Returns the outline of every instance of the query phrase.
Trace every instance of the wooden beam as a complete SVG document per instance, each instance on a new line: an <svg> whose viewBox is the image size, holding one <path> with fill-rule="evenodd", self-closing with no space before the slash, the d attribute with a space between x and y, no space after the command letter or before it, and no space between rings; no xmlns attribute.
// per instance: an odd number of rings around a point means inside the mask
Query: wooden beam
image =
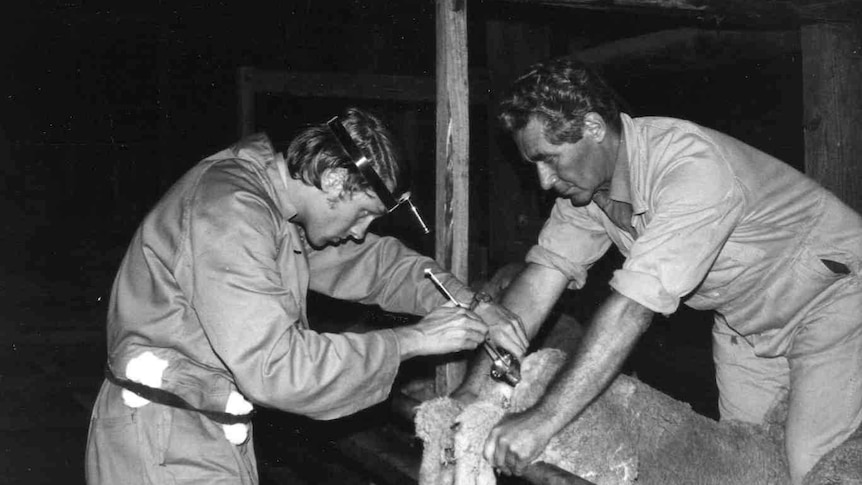
<svg viewBox="0 0 862 485"><path fill-rule="evenodd" d="M237 72L237 94L238 134L240 139L253 133L255 129L255 90L256 86L255 79L256 70L251 67L240 67Z"/></svg>
<svg viewBox="0 0 862 485"><path fill-rule="evenodd" d="M859 155L862 151L862 59L862 29L859 24L842 24L831 23L807 25L802 28L803 107L805 154L805 170L807 174L835 193L841 199L857 211L862 212L862 164L859 160Z"/></svg>
<svg viewBox="0 0 862 485"><path fill-rule="evenodd" d="M525 3L549 5L561 6L573 8L611 10L619 9L646 8L650 8L668 10L677 10L699 12L703 12L710 9L709 2L701 0L506 0L515 3Z"/></svg>
<svg viewBox="0 0 862 485"><path fill-rule="evenodd" d="M74 329L44 329L27 333L14 331L4 332L0 332L0 341L6 342L14 348L28 346L37 346L46 347L53 346L57 347L80 346L91 346L97 344L104 344L105 340L105 333L104 329L94 330L76 328Z"/></svg>
<svg viewBox="0 0 862 485"><path fill-rule="evenodd" d="M855 19L862 19L862 3L857 0L794 0L801 20L806 23L817 22L823 23L830 22L835 22L844 23L851 22Z"/></svg>
<svg viewBox="0 0 862 485"><path fill-rule="evenodd" d="M380 479L383 483L405 485L418 483L421 455L421 451L412 447L411 442L414 437L396 428L385 425L379 428L359 431L335 442L336 449Z"/></svg>
<svg viewBox="0 0 862 485"><path fill-rule="evenodd" d="M330 97L406 101L433 101L435 90L434 79L427 77L327 72L296 72L277 70L267 70L252 68L246 68L244 80L254 92L286 93L300 97Z"/></svg>
<svg viewBox="0 0 862 485"><path fill-rule="evenodd" d="M468 281L469 187L469 102L467 34L467 0L437 0L436 9L436 193L435 254L438 263L462 281ZM463 379L466 364L462 361L454 360L437 367L435 390L438 395L448 395Z"/></svg>
<svg viewBox="0 0 862 485"><path fill-rule="evenodd" d="M573 53L586 62L603 65L615 64L628 66L629 70L672 70L689 69L693 65L701 67L715 67L736 63L742 60L772 59L784 55L800 52L799 30L781 31L745 31L711 30L691 28L681 28L660 31L614 41L584 49Z"/></svg>
<svg viewBox="0 0 862 485"><path fill-rule="evenodd" d="M240 83L248 90L256 92L284 93L299 97L326 97L415 102L435 102L437 93L436 80L431 77L397 75L365 74L333 72L296 72L281 70L267 70L244 66L240 71ZM473 72L473 80L476 97L472 102L480 102L487 97L487 76L480 72Z"/></svg>
<svg viewBox="0 0 862 485"><path fill-rule="evenodd" d="M238 130L240 137L250 134L255 131L255 94L260 93L276 93L309 98L320 97L412 102L435 102L437 98L437 89L436 80L432 77L325 72L296 72L281 70L269 70L250 67L240 67L237 72ZM471 73L471 90L474 94L471 101L475 103L487 103L488 91L487 73L481 69Z"/></svg>
<svg viewBox="0 0 862 485"><path fill-rule="evenodd" d="M710 7L708 1L700 0L507 0L514 3L530 3L562 6L574 8L593 8L605 10L640 8L652 8L670 10L680 10L700 12L707 11Z"/></svg>
<svg viewBox="0 0 862 485"><path fill-rule="evenodd" d="M799 4L802 0L739 1L717 0L502 0L511 3L532 4L586 10L596 10L612 12L626 12L683 15L703 20L709 20L718 22L726 20L745 21L757 24L789 24L799 21Z"/></svg>

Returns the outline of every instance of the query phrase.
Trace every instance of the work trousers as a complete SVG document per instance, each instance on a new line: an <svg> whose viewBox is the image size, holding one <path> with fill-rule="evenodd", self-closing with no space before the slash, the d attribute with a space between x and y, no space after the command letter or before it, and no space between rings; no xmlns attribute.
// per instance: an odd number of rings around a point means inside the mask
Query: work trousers
<svg viewBox="0 0 862 485"><path fill-rule="evenodd" d="M807 312L785 355L768 358L756 356L753 348L742 336L735 334L719 316L713 329L714 359L716 366L716 378L720 395L719 408L722 421L731 419L761 424L775 408L786 400L787 412L785 443L791 479L794 484L801 484L805 476L821 457L847 439L862 423L862 282L858 275L851 275L829 288L825 298Z"/></svg>
<svg viewBox="0 0 862 485"><path fill-rule="evenodd" d="M105 381L95 404L90 424L86 455L86 478L88 485L132 485L177 484L254 485L258 483L258 475L250 428L248 441L240 445L234 445L227 440L221 425L196 412L174 408L151 402L139 408L130 408L122 402L120 387Z"/></svg>

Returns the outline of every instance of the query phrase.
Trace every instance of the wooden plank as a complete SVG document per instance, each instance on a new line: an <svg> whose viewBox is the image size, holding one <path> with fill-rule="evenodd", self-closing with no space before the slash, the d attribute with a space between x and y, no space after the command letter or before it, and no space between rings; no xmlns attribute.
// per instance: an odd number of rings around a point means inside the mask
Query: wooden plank
<svg viewBox="0 0 862 485"><path fill-rule="evenodd" d="M237 72L237 85L238 133L239 138L242 138L253 133L255 128L255 88L256 70L251 67L240 67Z"/></svg>
<svg viewBox="0 0 862 485"><path fill-rule="evenodd" d="M690 69L692 65L717 68L726 65L732 65L742 60L772 59L782 55L797 53L801 50L798 30L768 31L745 31L711 30L691 28L680 28L660 31L614 41L572 52L577 57L589 63L605 65L625 65L627 70L635 71L660 70L676 71Z"/></svg>
<svg viewBox="0 0 862 485"><path fill-rule="evenodd" d="M468 281L469 187L469 112L468 62L467 39L467 0L437 0L436 9L436 100L436 203L435 254L437 262L463 281ZM454 360L437 367L435 388L439 396L452 391L463 378L466 365L463 360Z"/></svg>
<svg viewBox="0 0 862 485"><path fill-rule="evenodd" d="M706 0L508 0L508 1L520 3L532 3L548 5L556 5L577 8L599 8L603 10L639 8L653 8L669 10L678 10L700 12L707 11L710 7L710 2ZM715 5L716 1L711 3Z"/></svg>
<svg viewBox="0 0 862 485"><path fill-rule="evenodd" d="M862 57L860 50L862 35L859 25L828 23L802 26L803 107L805 154L805 172L834 193L857 211L862 211L862 164L858 161L862 150Z"/></svg>
<svg viewBox="0 0 862 485"><path fill-rule="evenodd" d="M288 93L300 97L328 97L406 101L433 101L435 90L433 78L427 77L328 72L298 72L267 70L252 68L247 68L246 73L247 77L246 81L254 92Z"/></svg>
<svg viewBox="0 0 862 485"><path fill-rule="evenodd" d="M431 77L416 76L328 72L295 72L279 70L268 70L249 67L244 67L239 70L240 74L239 83L244 89L241 93L248 91L255 93L269 92L274 93L285 93L300 97L326 97L414 102L434 102L436 98L436 80ZM479 102L487 98L486 77L483 72L477 71L474 75L474 89L479 96L472 101Z"/></svg>
<svg viewBox="0 0 862 485"><path fill-rule="evenodd" d="M6 342L14 348L24 346L59 346L63 347L75 345L92 345L97 344L102 345L105 341L105 331L101 329L97 330L79 329L46 329L37 331L24 333L22 332L0 332L0 340Z"/></svg>
<svg viewBox="0 0 862 485"><path fill-rule="evenodd" d="M336 449L387 484L418 484L421 455L421 449L410 442L412 437L393 427L386 426L378 428L360 431L335 442Z"/></svg>
<svg viewBox="0 0 862 485"><path fill-rule="evenodd" d="M762 0L750 1L738 0L734 1L722 0L499 0L502 2L539 5L586 10L596 10L610 12L625 12L682 16L715 23L740 22L755 26L795 26L813 21L820 22L845 22L849 19L858 18L862 15L862 3L857 0Z"/></svg>
<svg viewBox="0 0 862 485"><path fill-rule="evenodd" d="M255 94L260 93L283 93L298 97L314 98L319 97L381 100L385 101L430 102L436 101L436 79L429 77L348 73L318 72L295 72L279 70L267 70L247 66L237 69L237 98L238 134L240 138L255 132ZM483 70L475 70L471 75L471 89L474 94L471 101L475 103L487 103L488 95L487 73Z"/></svg>
<svg viewBox="0 0 862 485"><path fill-rule="evenodd" d="M800 6L804 0L779 0L747 2L743 1L728 2L727 0L503 0L511 3L532 4L586 10L597 10L611 12L627 12L684 15L702 20L724 21L728 20L747 21L752 23L776 25L797 22L800 16Z"/></svg>
<svg viewBox="0 0 862 485"><path fill-rule="evenodd" d="M24 392L37 387L42 388L76 390L87 390L98 391L103 379L97 368L96 372L92 372L88 375L60 375L52 374L46 375L42 374L25 376L17 375L0 374L0 383L6 393L13 392Z"/></svg>

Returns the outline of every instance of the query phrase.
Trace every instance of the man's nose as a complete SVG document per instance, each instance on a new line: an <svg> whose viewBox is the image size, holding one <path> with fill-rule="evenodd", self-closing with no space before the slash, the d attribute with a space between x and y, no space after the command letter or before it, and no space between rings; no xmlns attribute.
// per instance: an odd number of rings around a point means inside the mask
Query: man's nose
<svg viewBox="0 0 862 485"><path fill-rule="evenodd" d="M359 241L363 240L372 221L371 219L367 220L363 220L354 225L350 230L349 233L352 238Z"/></svg>
<svg viewBox="0 0 862 485"><path fill-rule="evenodd" d="M541 186L543 190L550 190L558 179L558 178L555 172L551 167L544 163L536 163L540 186Z"/></svg>

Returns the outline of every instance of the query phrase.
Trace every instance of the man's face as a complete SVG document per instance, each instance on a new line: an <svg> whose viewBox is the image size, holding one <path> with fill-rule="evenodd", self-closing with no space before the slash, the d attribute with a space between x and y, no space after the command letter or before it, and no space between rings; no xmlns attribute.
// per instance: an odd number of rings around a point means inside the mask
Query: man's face
<svg viewBox="0 0 862 485"><path fill-rule="evenodd" d="M608 188L612 174L615 161L600 144L604 138L603 133L597 138L594 132L590 132L590 127L585 128L584 136L576 143L565 142L558 145L550 143L544 135L545 123L534 116L524 128L513 133L514 140L524 160L535 165L538 173L539 183L544 190L552 190L560 197L569 198L574 206L583 206L589 204L596 191Z"/></svg>
<svg viewBox="0 0 862 485"><path fill-rule="evenodd" d="M328 245L337 245L348 239L362 241L365 237L369 226L373 221L387 212L383 204L376 196L363 192L354 192L341 197L331 193L321 192L322 196L303 224L308 242L314 247L322 247Z"/></svg>

